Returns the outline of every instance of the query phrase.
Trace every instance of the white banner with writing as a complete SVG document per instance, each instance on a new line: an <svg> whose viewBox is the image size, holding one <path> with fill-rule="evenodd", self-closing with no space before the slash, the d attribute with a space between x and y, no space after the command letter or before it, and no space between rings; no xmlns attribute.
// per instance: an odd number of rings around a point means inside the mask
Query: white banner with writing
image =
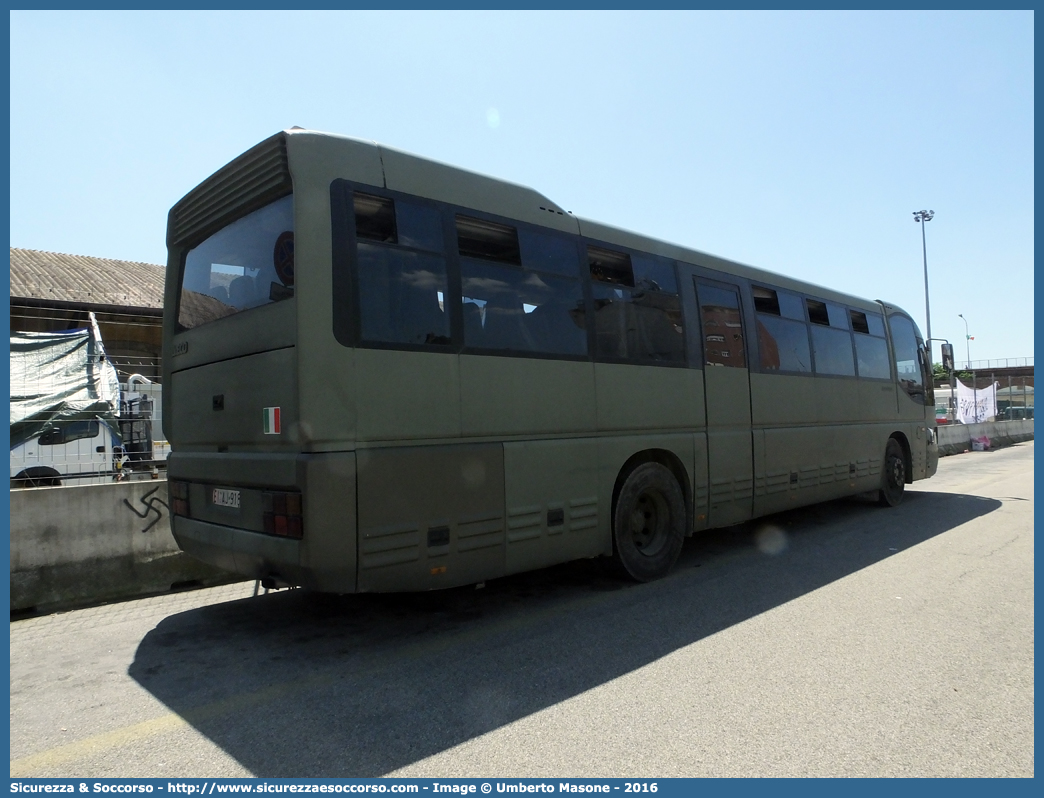
<svg viewBox="0 0 1044 798"><path fill-rule="evenodd" d="M997 411L996 394L998 383L995 382L990 386L976 390L966 385L957 380L957 420L961 423L967 424L983 422L995 416Z"/></svg>

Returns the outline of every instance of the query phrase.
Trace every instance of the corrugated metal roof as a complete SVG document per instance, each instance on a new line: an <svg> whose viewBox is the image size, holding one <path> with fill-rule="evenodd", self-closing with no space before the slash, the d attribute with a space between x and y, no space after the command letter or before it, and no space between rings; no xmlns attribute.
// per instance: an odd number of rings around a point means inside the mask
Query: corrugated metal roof
<svg viewBox="0 0 1044 798"><path fill-rule="evenodd" d="M140 308L159 309L163 308L165 270L162 265L21 249L11 247L10 252L10 295L12 299L33 299Z"/></svg>

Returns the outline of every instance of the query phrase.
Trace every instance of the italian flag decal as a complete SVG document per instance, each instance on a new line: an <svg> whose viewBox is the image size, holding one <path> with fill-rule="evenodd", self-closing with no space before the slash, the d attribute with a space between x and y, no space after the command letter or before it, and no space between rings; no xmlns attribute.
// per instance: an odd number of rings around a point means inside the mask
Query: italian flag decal
<svg viewBox="0 0 1044 798"><path fill-rule="evenodd" d="M263 424L264 434L273 434L277 435L281 433L280 411L280 407L263 408Z"/></svg>

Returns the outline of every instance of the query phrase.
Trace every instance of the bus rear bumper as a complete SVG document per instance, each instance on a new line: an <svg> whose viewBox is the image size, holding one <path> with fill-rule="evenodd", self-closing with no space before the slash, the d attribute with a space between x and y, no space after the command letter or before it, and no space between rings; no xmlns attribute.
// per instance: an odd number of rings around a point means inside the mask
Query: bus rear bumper
<svg viewBox="0 0 1044 798"><path fill-rule="evenodd" d="M209 564L251 579L271 579L277 583L289 585L314 586L315 580L300 564L300 542L220 525L176 515L172 520L173 535L180 548L191 556Z"/></svg>
<svg viewBox="0 0 1044 798"><path fill-rule="evenodd" d="M171 478L189 483L194 513L171 516L171 529L178 544L189 556L247 578L262 579L333 593L353 593L357 591L356 554L355 456L354 452L286 457L263 457L184 455L173 461ZM265 490L294 490L302 490L304 526L302 540L262 533L260 504L248 509L250 495ZM227 524L206 503L207 490L215 486L241 491L244 503L242 516L233 514Z"/></svg>

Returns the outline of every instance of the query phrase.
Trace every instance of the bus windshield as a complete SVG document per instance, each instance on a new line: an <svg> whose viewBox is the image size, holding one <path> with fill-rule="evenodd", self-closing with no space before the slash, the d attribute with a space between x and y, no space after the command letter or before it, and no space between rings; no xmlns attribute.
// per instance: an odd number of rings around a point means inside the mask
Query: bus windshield
<svg viewBox="0 0 1044 798"><path fill-rule="evenodd" d="M252 308L294 297L294 259L293 196L288 195L230 224L205 240L187 253L182 276L178 321L181 329L189 329Z"/></svg>

